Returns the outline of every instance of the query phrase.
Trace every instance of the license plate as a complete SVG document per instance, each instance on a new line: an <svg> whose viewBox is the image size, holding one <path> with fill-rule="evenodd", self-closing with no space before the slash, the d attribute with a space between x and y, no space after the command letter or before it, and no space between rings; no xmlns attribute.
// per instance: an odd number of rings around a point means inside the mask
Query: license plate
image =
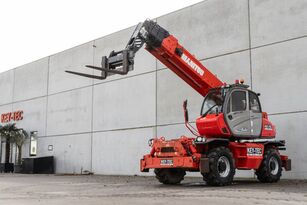
<svg viewBox="0 0 307 205"><path fill-rule="evenodd" d="M167 166L172 165L173 165L173 160L171 159L163 159L161 160L160 161L160 165L169 165Z"/></svg>

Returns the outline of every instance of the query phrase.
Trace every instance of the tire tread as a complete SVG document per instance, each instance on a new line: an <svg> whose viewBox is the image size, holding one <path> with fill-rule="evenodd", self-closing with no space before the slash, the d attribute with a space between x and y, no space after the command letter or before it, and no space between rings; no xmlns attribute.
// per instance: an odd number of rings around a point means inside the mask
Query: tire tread
<svg viewBox="0 0 307 205"><path fill-rule="evenodd" d="M255 173L259 181L265 183L272 183L277 182L279 181L282 174L281 161L281 160L278 153L276 149L272 148L269 148L265 150L264 156L261 164L259 168L260 169L257 169ZM274 176L275 175L271 175L270 171L267 166L269 166L268 164L271 156L273 155L278 156L277 158L279 163L279 168L280 166L278 173Z"/></svg>

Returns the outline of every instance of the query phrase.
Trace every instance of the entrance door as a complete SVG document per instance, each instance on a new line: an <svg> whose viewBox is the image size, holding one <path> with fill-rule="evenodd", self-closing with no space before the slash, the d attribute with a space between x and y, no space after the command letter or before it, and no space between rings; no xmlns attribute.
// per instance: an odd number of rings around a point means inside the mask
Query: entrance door
<svg viewBox="0 0 307 205"><path fill-rule="evenodd" d="M257 94L253 93L254 92L249 91L249 108L250 112L251 128L251 137L255 138L260 137L262 128L262 113L260 103Z"/></svg>
<svg viewBox="0 0 307 205"><path fill-rule="evenodd" d="M251 137L251 130L250 113L248 105L248 92L245 90L241 90L237 89L239 90L233 90L230 94L230 96L226 105L226 120L230 130L235 137Z"/></svg>

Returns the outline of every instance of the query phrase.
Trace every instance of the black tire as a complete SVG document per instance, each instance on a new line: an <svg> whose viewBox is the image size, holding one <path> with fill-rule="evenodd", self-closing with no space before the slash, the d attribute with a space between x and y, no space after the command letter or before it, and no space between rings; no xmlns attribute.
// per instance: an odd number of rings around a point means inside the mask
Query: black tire
<svg viewBox="0 0 307 205"><path fill-rule="evenodd" d="M154 172L156 176L160 183L172 185L174 184L178 184L183 180L186 173L183 169L175 168L165 168L161 169L155 169Z"/></svg>
<svg viewBox="0 0 307 205"><path fill-rule="evenodd" d="M209 166L210 170L209 173L203 174L203 178L205 182L209 185L214 186L223 186L231 184L233 180L233 178L235 174L235 168L233 156L231 152L228 148L224 147L218 147L209 151L208 157L209 159Z"/></svg>
<svg viewBox="0 0 307 205"><path fill-rule="evenodd" d="M282 164L279 153L278 153L276 149L272 148L268 148L270 149L265 150L264 156L261 164L259 168L260 169L257 169L255 173L259 181L265 183L271 183L279 181L282 174Z"/></svg>

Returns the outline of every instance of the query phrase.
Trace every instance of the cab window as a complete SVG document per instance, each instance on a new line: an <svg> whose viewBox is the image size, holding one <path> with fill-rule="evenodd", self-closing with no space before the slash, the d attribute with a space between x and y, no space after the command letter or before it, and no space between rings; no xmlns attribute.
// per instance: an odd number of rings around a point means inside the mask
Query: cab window
<svg viewBox="0 0 307 205"><path fill-rule="evenodd" d="M209 93L204 100L202 107L201 114L202 116L208 114L215 113L217 108L218 112L221 112L223 101L223 97L220 90L216 90Z"/></svg>
<svg viewBox="0 0 307 205"><path fill-rule="evenodd" d="M233 93L232 91L231 97L230 99L227 108L228 106L227 112L229 113L230 111L233 112L242 111L246 110L247 104L246 96L246 92L244 91L234 91ZM231 107L231 110L230 109Z"/></svg>
<svg viewBox="0 0 307 205"><path fill-rule="evenodd" d="M249 106L251 111L257 113L261 112L260 104L259 101L258 97L255 93L251 92L249 92Z"/></svg>

